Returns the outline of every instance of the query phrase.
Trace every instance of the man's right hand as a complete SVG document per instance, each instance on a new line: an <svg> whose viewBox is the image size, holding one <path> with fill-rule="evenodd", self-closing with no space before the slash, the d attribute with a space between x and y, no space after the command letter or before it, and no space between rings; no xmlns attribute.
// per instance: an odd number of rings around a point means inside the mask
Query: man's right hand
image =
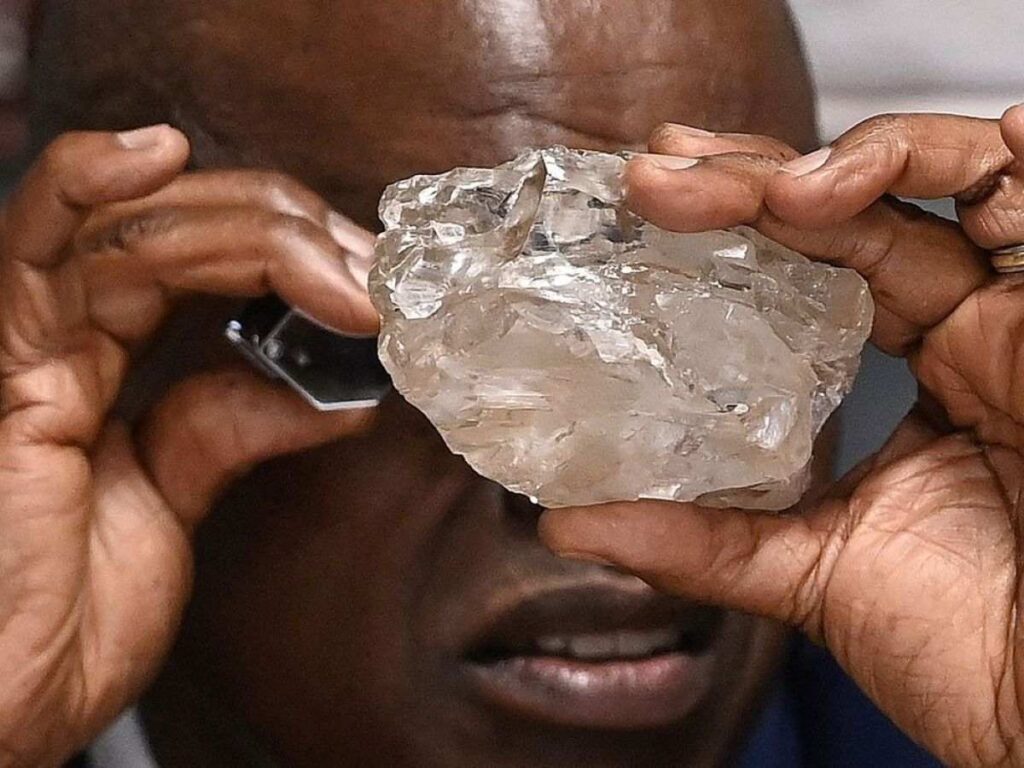
<svg viewBox="0 0 1024 768"><path fill-rule="evenodd" d="M173 639L189 591L191 575L190 535L225 485L256 462L355 433L369 424L370 412L316 413L292 394L242 367L204 373L177 384L138 424L127 425L111 415L133 355L156 330L178 296L192 292L242 297L273 292L323 323L343 331L373 333L378 319L363 286L374 240L296 182L272 174L235 171L182 174L190 150L183 134L161 126L125 134L85 133L64 135L45 152L0 212L0 766L56 765L87 743L127 706L152 678Z"/></svg>

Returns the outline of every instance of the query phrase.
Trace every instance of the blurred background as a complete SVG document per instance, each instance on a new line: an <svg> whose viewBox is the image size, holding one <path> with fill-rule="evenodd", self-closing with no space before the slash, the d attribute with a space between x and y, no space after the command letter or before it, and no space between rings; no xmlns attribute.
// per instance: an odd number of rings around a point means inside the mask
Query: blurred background
<svg viewBox="0 0 1024 768"><path fill-rule="evenodd" d="M0 0L0 183L8 182L14 168L14 161L24 141L26 128L24 110L28 42L29 0Z"/></svg>
<svg viewBox="0 0 1024 768"><path fill-rule="evenodd" d="M1007 107L1024 100L1024 3L1015 0L789 0L800 25L821 96L820 123L823 139L830 140L868 115L899 111L938 111L998 118Z"/></svg>
<svg viewBox="0 0 1024 768"><path fill-rule="evenodd" d="M1024 100L1024 1L1014 0L791 0L814 72L820 97L819 120L821 137L825 143L864 118L878 113L900 111L937 111L997 117L1010 105ZM838 470L843 472L882 443L913 401L915 388L903 362L869 349L856 390L847 402ZM25 75L32 0L0 0L0 192L17 173L20 148L25 138ZM935 211L951 216L951 207L941 205L931 206Z"/></svg>

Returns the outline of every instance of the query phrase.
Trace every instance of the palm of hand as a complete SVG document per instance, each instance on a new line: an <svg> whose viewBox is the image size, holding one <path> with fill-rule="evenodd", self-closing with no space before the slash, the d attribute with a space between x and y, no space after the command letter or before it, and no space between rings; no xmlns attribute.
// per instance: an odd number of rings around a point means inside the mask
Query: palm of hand
<svg viewBox="0 0 1024 768"><path fill-rule="evenodd" d="M1008 748L1022 724L1017 692L1024 689L1024 671L1014 665L1014 643L1019 642L1018 610L1018 554L1022 547L1013 510L983 449L966 436L940 438L867 475L843 507L841 542L826 548L817 569L819 600L805 627L816 633L872 699L882 704L896 723L940 756L959 764L997 765L1009 760Z"/></svg>
<svg viewBox="0 0 1024 768"><path fill-rule="evenodd" d="M14 559L9 568L17 575L13 590L4 589L0 641L1 676L5 681L4 714L20 713L27 721L4 723L4 733L35 732L34 741L64 746L63 752L90 739L98 723L109 722L129 700L139 694L169 645L188 592L192 566L187 532L142 467L127 429L119 423L106 424L91 452L80 446L41 443L18 451L0 470L0 493L19 510L18 525L4 525L4 548ZM48 387L62 399L95 399L96 376L87 361L68 360L65 368L40 370L27 385ZM102 412L98 402L88 403L89 413ZM39 719L38 713L60 714Z"/></svg>
<svg viewBox="0 0 1024 768"><path fill-rule="evenodd" d="M847 507L835 519L841 522L842 545L825 548L819 573L821 600L815 620L830 649L876 701L886 702L895 721L938 753L962 764L968 754L987 766L1022 758L1015 750L1023 723L1024 668L1016 663L1015 649L1024 639L1024 629L1019 622L1021 557L1024 552L1020 496L1024 471L1019 424L1024 393L1014 367L1014 329L1024 327L1018 288L1006 282L979 291L925 338L911 361L919 380L959 431L943 435L920 414L912 414L866 472L847 501L829 502Z"/></svg>

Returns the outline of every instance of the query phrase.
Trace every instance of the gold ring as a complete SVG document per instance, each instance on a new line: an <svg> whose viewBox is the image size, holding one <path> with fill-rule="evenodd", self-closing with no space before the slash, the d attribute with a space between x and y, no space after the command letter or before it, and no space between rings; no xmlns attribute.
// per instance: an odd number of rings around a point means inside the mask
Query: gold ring
<svg viewBox="0 0 1024 768"><path fill-rule="evenodd" d="M995 270L1002 274L1007 274L1024 272L1024 243L996 250L991 253L991 262Z"/></svg>

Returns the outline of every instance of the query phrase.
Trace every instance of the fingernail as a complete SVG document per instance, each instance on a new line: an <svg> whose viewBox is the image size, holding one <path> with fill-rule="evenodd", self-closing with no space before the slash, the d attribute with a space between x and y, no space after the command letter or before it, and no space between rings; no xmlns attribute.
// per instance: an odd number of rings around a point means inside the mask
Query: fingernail
<svg viewBox="0 0 1024 768"><path fill-rule="evenodd" d="M134 151L143 151L155 148L162 144L166 136L166 132L169 126L165 124L161 124L138 129L116 133L116 140L126 149Z"/></svg>
<svg viewBox="0 0 1024 768"><path fill-rule="evenodd" d="M820 169L827 163L831 156L832 152L832 147L825 147L809 154L799 157L780 167L782 172L798 177L805 176Z"/></svg>
<svg viewBox="0 0 1024 768"><path fill-rule="evenodd" d="M1023 110L1024 110L1024 103L1020 103L1010 107L1003 113L1002 118L1004 119Z"/></svg>
<svg viewBox="0 0 1024 768"><path fill-rule="evenodd" d="M370 233L360 227L343 215L332 210L328 215L326 224L328 231L339 246L348 251L354 256L365 261L372 261L374 257L376 238Z"/></svg>
<svg viewBox="0 0 1024 768"><path fill-rule="evenodd" d="M370 264L364 260L352 259L347 264L349 271L358 284L365 290L368 290L368 281L370 268Z"/></svg>
<svg viewBox="0 0 1024 768"><path fill-rule="evenodd" d="M664 170L684 170L692 168L697 165L700 161L699 159L670 155L645 154L641 156L648 162L655 166Z"/></svg>
<svg viewBox="0 0 1024 768"><path fill-rule="evenodd" d="M617 568L619 566L611 561L588 552L570 551L565 552L557 552L556 555L564 559L595 564L607 567Z"/></svg>
<svg viewBox="0 0 1024 768"><path fill-rule="evenodd" d="M686 136L701 138L712 138L717 137L715 133L699 128L682 124L666 123L663 127L666 131Z"/></svg>

